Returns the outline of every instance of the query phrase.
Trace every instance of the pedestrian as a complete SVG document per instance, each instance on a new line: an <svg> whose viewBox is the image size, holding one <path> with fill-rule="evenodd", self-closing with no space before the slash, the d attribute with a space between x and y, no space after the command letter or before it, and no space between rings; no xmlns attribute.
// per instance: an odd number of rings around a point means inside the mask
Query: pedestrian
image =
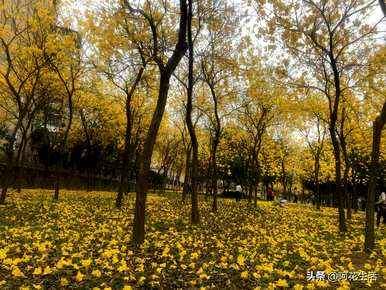
<svg viewBox="0 0 386 290"><path fill-rule="evenodd" d="M267 190L267 199L268 201L272 201L274 200L274 196L275 194L272 188L270 187L268 187Z"/></svg>
<svg viewBox="0 0 386 290"><path fill-rule="evenodd" d="M377 203L376 204L378 208L377 214L377 218L376 222L377 228L380 224L380 222L382 215L383 217L383 224L386 224L386 196L385 192L382 192Z"/></svg>
<svg viewBox="0 0 386 290"><path fill-rule="evenodd" d="M240 184L236 185L236 200L238 203L241 199L242 192L242 188Z"/></svg>

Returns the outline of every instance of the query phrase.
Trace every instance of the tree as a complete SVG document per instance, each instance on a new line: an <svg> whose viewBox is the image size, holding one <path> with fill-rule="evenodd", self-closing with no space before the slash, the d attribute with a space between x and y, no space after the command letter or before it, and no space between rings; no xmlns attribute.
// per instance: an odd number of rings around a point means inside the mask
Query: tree
<svg viewBox="0 0 386 290"><path fill-rule="evenodd" d="M370 180L368 190L367 198L366 217L365 242L365 250L369 252L373 250L375 242L374 233L374 215L375 193L376 180L378 173L378 169L379 165L378 163L380 152L379 147L380 149L381 137L383 128L386 122L386 103L385 101L380 114L375 120L373 124L373 134L372 153L371 157Z"/></svg>
<svg viewBox="0 0 386 290"><path fill-rule="evenodd" d="M128 186L129 164L133 156L135 150L132 136L135 126L134 121L138 110L133 104L133 100L140 84L145 76L145 69L150 57L146 55L143 47L148 44L137 38L137 34L145 33L137 28L136 23L136 19L129 14L125 13L125 5L118 4L114 6L109 3L106 8L99 12L98 19L99 25L93 24L95 16L94 14L87 23L93 29L89 33L93 43L96 47L95 55L93 61L97 71L103 74L119 92L124 95L125 100L126 122L126 126L124 142L124 148L122 154L120 181L116 201L116 207L120 208L122 205L123 194L127 191Z"/></svg>
<svg viewBox="0 0 386 290"><path fill-rule="evenodd" d="M327 129L323 122L322 118L321 113L317 112L312 113L314 119L316 122L316 132L315 136L313 136L310 124L305 123L304 133L307 144L312 155L314 164L313 169L313 174L315 186L315 190L316 204L317 209L320 210L321 204L320 179L320 170L321 156L324 149L326 133Z"/></svg>
<svg viewBox="0 0 386 290"><path fill-rule="evenodd" d="M186 117L186 122L191 140L192 148L191 175L190 180L192 188L191 197L191 220L193 224L198 224L200 221L197 193L198 159L198 143L196 134L194 126L192 121L193 101L194 71L193 73L194 65L194 53L193 30L192 26L193 14L193 0L188 0L188 10L187 29L188 49L189 53L188 64L188 81L187 94Z"/></svg>
<svg viewBox="0 0 386 290"><path fill-rule="evenodd" d="M347 88L352 86L352 75L362 66L363 56L367 51L372 38L375 34L377 24L371 26L363 22L374 7L374 1L312 1L297 1L285 4L280 1L273 3L273 9L268 22L267 29L272 36L276 27L281 29L278 33L291 54L296 57L297 62L290 66L293 70L292 79L289 83L298 86L306 87L321 92L327 100L329 111L329 117L328 124L331 141L334 149L335 167L335 193L338 199L339 209L339 229L342 233L347 231L344 210L344 198L342 190L342 178L341 174L342 164L342 151L338 131L340 123L340 115ZM292 82L295 78L301 81ZM287 69L282 65L284 71Z"/></svg>
<svg viewBox="0 0 386 290"><path fill-rule="evenodd" d="M181 148L182 142L177 131L170 127L165 123L163 127L162 124L158 134L157 141L155 145L155 150L158 170L157 174L161 177L161 186L160 191L163 193L165 190L167 182L170 176L170 170L172 169L173 165L177 163L179 156L182 152Z"/></svg>
<svg viewBox="0 0 386 290"><path fill-rule="evenodd" d="M373 123L373 136L371 157L370 178L368 187L367 198L366 216L365 239L364 245L365 251L370 252L374 249L375 242L374 229L374 213L375 197L376 181L378 176L380 149L381 145L382 131L386 122L386 101L383 101L382 109L378 116L375 119ZM384 73L384 66L378 66L386 60L386 49L383 47L378 55L376 54L373 60L372 67L370 67L370 84L377 84L384 88L385 88L385 81L382 76ZM385 95L384 91L379 91L376 87L370 86L370 89L374 91L385 99ZM377 78L379 71L381 77ZM383 2L382 9L385 6ZM384 11L385 17L386 15L386 11Z"/></svg>
<svg viewBox="0 0 386 290"><path fill-rule="evenodd" d="M162 46L164 42L162 38L160 27L163 16L160 20L159 14L155 15L156 6L147 11L140 8L134 8L128 1L124 1L129 14L141 16L151 30L151 36L153 41L151 57L157 65L159 70L159 89L156 107L152 117L150 125L145 140L140 163L139 175L137 181L135 211L133 231L133 241L136 243L142 243L145 235L145 228L146 198L148 187L148 179L154 145L166 105L168 95L170 79L175 69L187 50L186 38L187 24L187 5L186 0L180 0L180 5L179 9L180 17L178 28L179 30L176 45L171 55L165 61L166 48ZM145 0L145 7L150 8L151 4ZM161 2L163 9L167 11L166 3Z"/></svg>
<svg viewBox="0 0 386 290"><path fill-rule="evenodd" d="M19 170L21 160L29 141L32 123L35 114L45 103L50 91L52 92L54 85L50 82L51 78L44 52L49 46L48 36L51 32L51 25L55 20L49 10L45 9L40 0L35 2L30 7L17 2L6 2L0 9L2 30L0 34L0 77L2 101L1 105L3 109L9 113L13 120L7 129L7 142L5 150L7 158L7 166L3 180L0 204L5 202L7 191L12 179L15 167ZM41 78L45 75L45 81Z"/></svg>
<svg viewBox="0 0 386 290"><path fill-rule="evenodd" d="M235 33L237 17L235 17L234 8L228 4L214 1L211 12L204 21L207 23L207 31L203 35L206 39L205 48L200 62L201 64L202 80L209 87L213 108L213 115L207 114L209 118L211 134L211 138L210 142L211 146L211 172L213 200L212 210L217 212L217 196L218 192L217 183L217 166L216 155L222 132L222 120L224 117L220 111L226 111L226 100L232 96L231 77L235 77L237 65L235 60L232 56L235 48L232 43L231 40Z"/></svg>
<svg viewBox="0 0 386 290"><path fill-rule="evenodd" d="M82 45L80 36L78 32L68 28L57 27L56 29L57 33L53 34L50 40L50 46L45 52L45 58L47 59L49 66L55 74L58 82L62 87L63 93L63 98L67 104L67 108L62 108L68 114L67 123L64 128L60 133L59 149L60 159L56 169L57 171L56 175L55 188L53 199L58 201L59 197L60 183L60 175L59 168L63 166L65 162L64 159L65 152L74 116L74 98L79 91L82 85L82 79L85 69L84 64L82 61Z"/></svg>
<svg viewBox="0 0 386 290"><path fill-rule="evenodd" d="M184 74L182 79L180 76L176 76L177 79L182 85L186 91L187 99L185 107L185 122L190 138L190 142L186 145L185 179L182 196L184 201L189 186L191 190L191 222L198 225L200 219L199 214L197 193L198 187L198 142L195 127L198 121L199 115L193 123L193 110L194 88L195 85L199 79L199 77L195 76L194 69L195 58L194 47L200 33L203 14L201 1L197 1L196 16L196 26L193 25L194 13L193 0L188 0L188 7L187 32L188 55L187 74L187 81ZM181 70L185 71L184 66ZM198 69L198 76L200 72Z"/></svg>

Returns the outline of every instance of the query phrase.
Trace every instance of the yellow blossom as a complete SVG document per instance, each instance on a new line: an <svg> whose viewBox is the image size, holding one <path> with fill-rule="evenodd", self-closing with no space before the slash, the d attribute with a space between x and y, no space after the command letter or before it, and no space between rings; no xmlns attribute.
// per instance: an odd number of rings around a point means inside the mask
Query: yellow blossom
<svg viewBox="0 0 386 290"><path fill-rule="evenodd" d="M60 284L61 286L65 286L69 285L69 283L67 279L62 277L60 280Z"/></svg>
<svg viewBox="0 0 386 290"><path fill-rule="evenodd" d="M91 274L96 277L98 278L101 277L101 271L97 269L95 270L93 270Z"/></svg>
<svg viewBox="0 0 386 290"><path fill-rule="evenodd" d="M6 258L7 256L7 250L5 249L0 249L0 260L2 260Z"/></svg>
<svg viewBox="0 0 386 290"><path fill-rule="evenodd" d="M91 259L87 259L85 260L81 260L81 263L83 267L87 268L91 265L92 261Z"/></svg>
<svg viewBox="0 0 386 290"><path fill-rule="evenodd" d="M286 280L284 279L280 279L276 282L276 286L283 288L288 288L289 286Z"/></svg>
<svg viewBox="0 0 386 290"><path fill-rule="evenodd" d="M37 269L36 267L33 273L33 275L41 275L42 274L42 270L41 267L37 267Z"/></svg>
<svg viewBox="0 0 386 290"><path fill-rule="evenodd" d="M248 272L247 271L243 271L241 274L241 278L244 279L248 279Z"/></svg>
<svg viewBox="0 0 386 290"><path fill-rule="evenodd" d="M24 273L16 266L12 271L12 275L16 277L25 277Z"/></svg>
<svg viewBox="0 0 386 290"><path fill-rule="evenodd" d="M76 277L75 278L77 282L81 282L83 279L85 275L83 274L79 271L78 270Z"/></svg>
<svg viewBox="0 0 386 290"><path fill-rule="evenodd" d="M237 262L240 266L244 266L245 261L245 257L244 259L243 255L239 255L237 258Z"/></svg>

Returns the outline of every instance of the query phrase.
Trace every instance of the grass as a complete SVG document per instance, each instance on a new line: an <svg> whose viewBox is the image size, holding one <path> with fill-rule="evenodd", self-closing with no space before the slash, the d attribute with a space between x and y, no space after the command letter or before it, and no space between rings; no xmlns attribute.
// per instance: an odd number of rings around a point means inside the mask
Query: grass
<svg viewBox="0 0 386 290"><path fill-rule="evenodd" d="M376 230L376 251L369 256L363 252L364 216L362 212L354 214L348 225L349 233L343 236L337 232L337 209L323 208L321 212L307 205L290 204L287 208L277 207L268 202L258 201L258 210L244 201L237 203L232 200L219 199L217 215L211 212L211 201L200 200L201 225L194 227L189 223L190 206L171 194L165 196L149 195L147 208L146 239L141 248L134 248L130 242L133 217L134 199L133 194L126 198L122 210L114 209L114 193L100 192L62 191L59 203L51 202L52 193L44 190L23 190L20 194L12 192L7 205L0 208L0 289L7 289L215 289L379 289L386 286L386 270L384 263L386 256L386 238L385 227ZM342 272L373 272L377 274L377 280L366 279L352 282L306 281L307 271Z"/></svg>

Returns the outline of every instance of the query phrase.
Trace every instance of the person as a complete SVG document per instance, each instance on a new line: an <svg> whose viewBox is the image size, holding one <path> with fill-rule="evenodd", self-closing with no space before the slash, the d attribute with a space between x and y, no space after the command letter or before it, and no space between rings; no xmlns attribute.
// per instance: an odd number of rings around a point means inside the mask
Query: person
<svg viewBox="0 0 386 290"><path fill-rule="evenodd" d="M376 224L378 228L379 224L380 226L380 222L382 215L383 217L383 224L386 224L386 196L385 192L382 192L377 203L376 204L378 207Z"/></svg>
<svg viewBox="0 0 386 290"><path fill-rule="evenodd" d="M270 187L268 187L267 190L267 200L269 201L273 201L274 199L274 194L275 196L273 189Z"/></svg>
<svg viewBox="0 0 386 290"><path fill-rule="evenodd" d="M237 202L241 200L242 188L240 184L239 184L237 185L236 186L236 200Z"/></svg>

